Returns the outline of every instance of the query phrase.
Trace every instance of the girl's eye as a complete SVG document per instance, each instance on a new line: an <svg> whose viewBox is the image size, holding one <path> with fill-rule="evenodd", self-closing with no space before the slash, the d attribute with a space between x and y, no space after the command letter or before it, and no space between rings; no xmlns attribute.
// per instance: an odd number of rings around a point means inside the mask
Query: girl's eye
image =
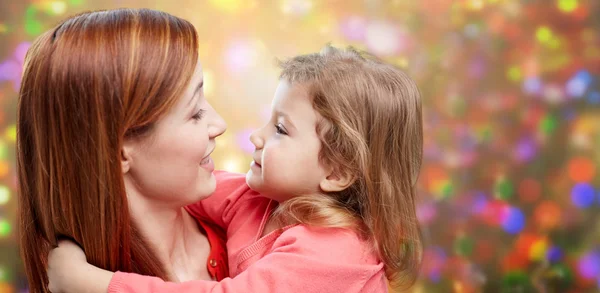
<svg viewBox="0 0 600 293"><path fill-rule="evenodd" d="M279 134L286 135L288 134L286 130L285 129L282 124L278 123L279 124L275 124L276 133Z"/></svg>

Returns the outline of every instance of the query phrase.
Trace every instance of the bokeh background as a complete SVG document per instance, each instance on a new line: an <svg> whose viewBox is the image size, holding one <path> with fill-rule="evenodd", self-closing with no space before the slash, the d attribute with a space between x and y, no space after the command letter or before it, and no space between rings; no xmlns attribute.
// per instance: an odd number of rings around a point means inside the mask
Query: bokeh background
<svg viewBox="0 0 600 293"><path fill-rule="evenodd" d="M418 211L426 244L422 274L413 292L600 292L600 51L600 1L596 0L389 0L334 0L328 1L306 0L105 0L0 0L0 292L27 292L18 254L16 223L15 120L17 97L24 56L33 39L65 17L82 11L126 7L143 7L163 10L189 20L197 26L201 39L200 50L205 74L206 96L229 123L229 131L218 140L219 146L214 156L218 168L245 173L251 160L252 145L248 141L249 133L266 121L279 73L274 60L319 50L324 44L351 45L365 49L406 70L418 83L423 94L425 127L425 158L420 181L420 200Z"/></svg>

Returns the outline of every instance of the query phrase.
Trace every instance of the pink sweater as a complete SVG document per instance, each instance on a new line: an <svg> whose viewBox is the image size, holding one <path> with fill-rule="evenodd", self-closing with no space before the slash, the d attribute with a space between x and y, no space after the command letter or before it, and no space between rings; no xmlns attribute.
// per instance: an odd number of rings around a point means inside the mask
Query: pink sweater
<svg viewBox="0 0 600 293"><path fill-rule="evenodd" d="M211 197L188 207L189 212L198 216L206 216L227 230L227 246L229 257L230 278L225 278L221 282L207 281L190 281L182 283L165 282L159 278L120 272L115 273L109 285L108 293L137 293L152 292L201 293L205 292L222 293L237 293L304 292L308 293L341 292L347 293L358 292L387 292L387 285L382 262L378 260L368 244L359 239L355 233L344 229L311 227L303 225L296 225L277 230L260 238L266 221L274 206L272 201L249 189L245 182L244 175L216 171L217 190Z"/></svg>

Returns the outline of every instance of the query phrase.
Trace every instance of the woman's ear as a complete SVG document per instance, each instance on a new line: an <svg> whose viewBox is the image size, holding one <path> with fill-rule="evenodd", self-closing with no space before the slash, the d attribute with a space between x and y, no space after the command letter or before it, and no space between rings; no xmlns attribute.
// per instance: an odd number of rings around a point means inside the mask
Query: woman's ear
<svg viewBox="0 0 600 293"><path fill-rule="evenodd" d="M121 149L121 159L122 173L125 174L131 169L132 161L133 146L127 143L125 143Z"/></svg>

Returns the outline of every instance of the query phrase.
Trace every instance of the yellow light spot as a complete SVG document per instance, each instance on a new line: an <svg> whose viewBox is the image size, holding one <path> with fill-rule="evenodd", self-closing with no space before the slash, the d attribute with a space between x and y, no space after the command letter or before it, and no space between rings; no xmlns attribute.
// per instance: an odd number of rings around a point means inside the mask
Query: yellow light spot
<svg viewBox="0 0 600 293"><path fill-rule="evenodd" d="M558 7L561 11L566 12L571 12L578 8L578 1L576 0L559 0L558 3Z"/></svg>
<svg viewBox="0 0 600 293"><path fill-rule="evenodd" d="M14 143L16 140L16 125L13 124L6 128L5 135L6 140Z"/></svg>
<svg viewBox="0 0 600 293"><path fill-rule="evenodd" d="M203 80L204 94L207 95L212 95L214 90L213 85L214 87L213 79L213 75L212 71L208 70L209 69L204 69L203 74Z"/></svg>
<svg viewBox="0 0 600 293"><path fill-rule="evenodd" d="M399 57L394 60L395 65L401 68L405 68L408 67L409 63L408 59L405 57Z"/></svg>
<svg viewBox="0 0 600 293"><path fill-rule="evenodd" d="M10 189L5 186L0 186L0 206L3 205L4 205L9 201L10 197Z"/></svg>
<svg viewBox="0 0 600 293"><path fill-rule="evenodd" d="M9 164L5 161L0 161L0 178L2 178L6 176L9 172Z"/></svg>
<svg viewBox="0 0 600 293"><path fill-rule="evenodd" d="M0 140L0 159L5 159L7 155L7 148L6 143L2 140Z"/></svg>
<svg viewBox="0 0 600 293"><path fill-rule="evenodd" d="M234 138L229 132L225 132L224 134L216 138L216 149L218 150L226 148L231 145L232 141L233 143Z"/></svg>
<svg viewBox="0 0 600 293"><path fill-rule="evenodd" d="M484 6L484 1L482 0L469 0L467 3L467 8L469 8L471 10L481 10Z"/></svg>
<svg viewBox="0 0 600 293"><path fill-rule="evenodd" d="M507 73L507 77L512 81L518 81L522 79L522 73L520 68L516 66L512 66L508 69Z"/></svg>
<svg viewBox="0 0 600 293"><path fill-rule="evenodd" d="M545 257L548 246L547 242L544 238L533 243L530 249L529 254L530 259L536 261L542 260Z"/></svg>
<svg viewBox="0 0 600 293"><path fill-rule="evenodd" d="M234 158L230 158L225 161L223 167L224 170L230 172L241 172L246 171L242 168L241 164L241 161L238 159Z"/></svg>
<svg viewBox="0 0 600 293"><path fill-rule="evenodd" d="M553 35L552 31L548 27L544 26L540 26L536 31L536 37L539 42L544 43L550 41Z"/></svg>
<svg viewBox="0 0 600 293"><path fill-rule="evenodd" d="M561 45L561 43L559 39L557 38L552 38L548 43L548 47L552 48L553 49L558 49Z"/></svg>
<svg viewBox="0 0 600 293"><path fill-rule="evenodd" d="M242 5L244 1L240 0L210 0L210 3L216 8L222 11L222 12L231 13L235 13L239 12L242 8Z"/></svg>
<svg viewBox="0 0 600 293"><path fill-rule="evenodd" d="M61 15L65 13L67 9L67 6L65 2L63 1L53 1L49 3L49 12L56 15Z"/></svg>

